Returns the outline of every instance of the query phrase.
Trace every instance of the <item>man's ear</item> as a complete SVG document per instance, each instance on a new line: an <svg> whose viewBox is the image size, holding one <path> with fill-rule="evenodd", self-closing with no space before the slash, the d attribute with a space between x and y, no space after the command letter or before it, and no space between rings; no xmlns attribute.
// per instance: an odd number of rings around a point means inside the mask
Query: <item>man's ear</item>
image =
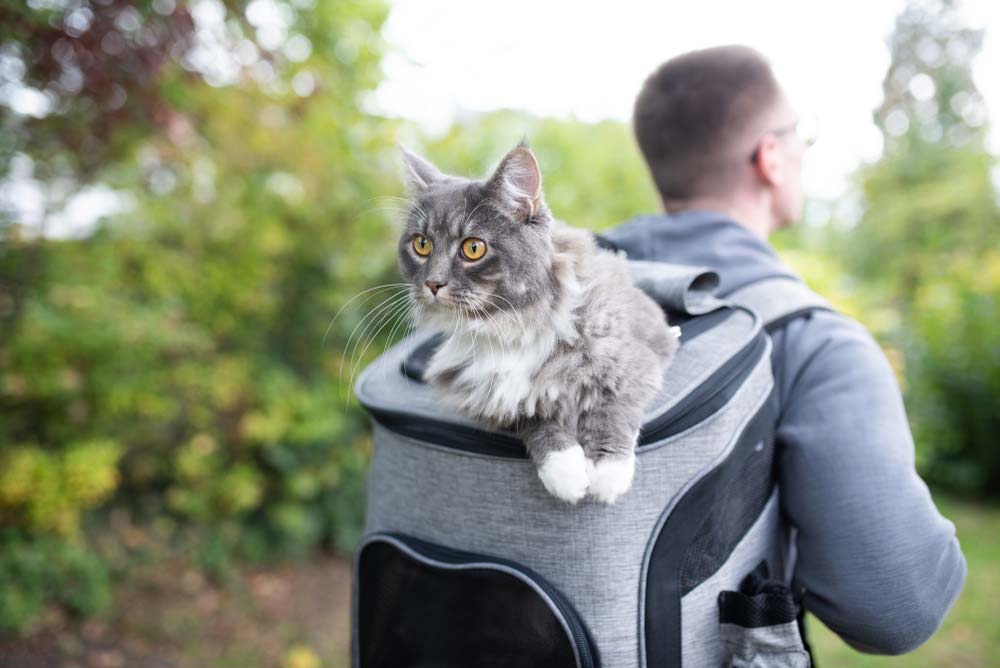
<svg viewBox="0 0 1000 668"><path fill-rule="evenodd" d="M781 185L784 181L784 174L782 168L784 157L781 152L777 139L772 135L766 135L761 139L758 149L757 159L754 163L754 168L759 178L769 185Z"/></svg>
<svg viewBox="0 0 1000 668"><path fill-rule="evenodd" d="M536 159L528 146L522 143L510 151L503 159L488 183L488 187L504 202L524 214L526 221L537 213L541 205L541 175Z"/></svg>
<svg viewBox="0 0 1000 668"><path fill-rule="evenodd" d="M407 169L407 188L413 194L424 190L436 181L442 180L447 177L427 160L409 151L404 146L398 145Z"/></svg>

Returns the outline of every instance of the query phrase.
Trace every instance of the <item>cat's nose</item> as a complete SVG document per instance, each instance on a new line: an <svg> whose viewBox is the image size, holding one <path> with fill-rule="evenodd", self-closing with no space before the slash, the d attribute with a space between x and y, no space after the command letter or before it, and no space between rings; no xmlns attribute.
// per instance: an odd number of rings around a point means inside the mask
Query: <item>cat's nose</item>
<svg viewBox="0 0 1000 668"><path fill-rule="evenodd" d="M431 290L432 294L436 296L436 294L439 288L444 286L448 283L444 282L438 282L427 280L429 281L425 281L425 285Z"/></svg>

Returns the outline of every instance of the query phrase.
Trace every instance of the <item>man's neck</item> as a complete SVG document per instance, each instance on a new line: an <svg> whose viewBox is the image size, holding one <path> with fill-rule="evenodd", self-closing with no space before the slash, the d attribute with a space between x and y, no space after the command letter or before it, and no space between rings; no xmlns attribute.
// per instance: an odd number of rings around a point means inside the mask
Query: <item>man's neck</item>
<svg viewBox="0 0 1000 668"><path fill-rule="evenodd" d="M770 217L766 209L759 205L751 205L738 202L724 201L713 198L695 198L678 202L672 202L665 205L665 210L669 213L692 210L703 210L716 211L726 215L742 226L746 228L766 242L772 229Z"/></svg>

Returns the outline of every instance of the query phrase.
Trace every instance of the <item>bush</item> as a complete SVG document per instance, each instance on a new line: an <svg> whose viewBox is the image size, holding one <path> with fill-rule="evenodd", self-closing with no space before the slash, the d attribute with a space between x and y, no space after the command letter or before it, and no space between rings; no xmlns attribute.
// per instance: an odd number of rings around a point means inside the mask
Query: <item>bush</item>
<svg viewBox="0 0 1000 668"><path fill-rule="evenodd" d="M907 348L908 396L921 469L932 482L966 493L995 494L1000 488L1000 449L996 445L996 436L1000 431L1000 330L1000 253L994 252L977 259L955 259L938 275L928 278L917 291Z"/></svg>
<svg viewBox="0 0 1000 668"><path fill-rule="evenodd" d="M202 534L201 561L216 570L234 555L258 559L302 555L321 544L348 551L359 530L366 422L336 384L342 349L362 313L349 310L325 336L333 314L350 296L393 273L393 235L375 201L401 187L395 177L394 123L367 116L359 100L380 81L383 45L378 32L388 10L382 1L279 3L297 49L251 48L256 63L223 82L211 71L193 71L184 49L198 45L191 3L177 1L167 13L140 2L132 14L143 30L115 36L123 45L113 57L101 49L99 31L116 32L117 5L84 3L94 20L84 35L62 29L76 4L3 9L3 53L26 86L53 92L52 111L39 117L22 116L1 103L0 183L15 163L24 167L42 189L46 214L61 210L68 198L95 182L118 193L122 207L83 239L38 239L21 225L6 189L0 202L0 521L17 529L17 560L5 565L7 628L20 628L53 594L39 583L47 577L65 584L71 571L79 587L64 586L61 602L79 613L98 608L93 562L76 536L88 512L103 504L129 510L139 524L167 518ZM244 53L256 34L246 2L220 4L219 50ZM60 575L28 567L49 550ZM123 101L116 114L103 108L110 90ZM84 73L78 86L58 86L57 81ZM382 348L384 331L367 356ZM73 59L52 57L54 46Z"/></svg>
<svg viewBox="0 0 1000 668"><path fill-rule="evenodd" d="M69 613L83 616L98 613L106 609L110 600L108 571L102 561L90 552L71 542L52 537L30 537L20 532L8 529L0 532L0 634L18 633L27 630L31 622L50 604L60 605Z"/></svg>
<svg viewBox="0 0 1000 668"><path fill-rule="evenodd" d="M51 454L35 445L19 445L0 453L0 514L8 526L16 526L33 533L53 533L65 536L75 536L79 530L81 513L103 501L115 490L118 482L117 465L121 450L114 442L105 440L71 442L65 449Z"/></svg>

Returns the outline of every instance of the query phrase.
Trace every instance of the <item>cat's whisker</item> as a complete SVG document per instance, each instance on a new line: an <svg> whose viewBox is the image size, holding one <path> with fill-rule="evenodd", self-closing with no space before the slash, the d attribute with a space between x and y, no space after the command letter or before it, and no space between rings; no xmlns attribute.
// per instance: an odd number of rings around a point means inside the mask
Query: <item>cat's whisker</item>
<svg viewBox="0 0 1000 668"><path fill-rule="evenodd" d="M455 326L452 331L448 338L449 342L450 341L455 338L456 334L460 331L459 330L461 323L460 318L455 320Z"/></svg>
<svg viewBox="0 0 1000 668"><path fill-rule="evenodd" d="M512 303L509 311L498 304L492 301L492 297L503 299L510 305L510 301L494 293L484 292L480 294L480 298L483 302L497 310L499 315L512 317L515 321L520 330L524 330L525 326L523 321L522 314L514 309Z"/></svg>
<svg viewBox="0 0 1000 668"><path fill-rule="evenodd" d="M383 299L377 304L366 312L352 330L343 348L343 353L347 353L355 336L358 332L359 328L366 327L372 318L388 305L394 303L405 295L405 291L399 291Z"/></svg>
<svg viewBox="0 0 1000 668"><path fill-rule="evenodd" d="M379 327L375 329L358 357L357 365L352 368L352 379L365 360L365 354L370 346L376 339L381 331L390 324L392 324L385 346L386 351L392 340L392 336L394 331L403 320L412 307L412 302L408 300L401 303L397 303L386 316L382 318Z"/></svg>
<svg viewBox="0 0 1000 668"><path fill-rule="evenodd" d="M493 329L496 339L504 358L509 357L510 352L499 325L485 308L477 308L486 318L486 322ZM493 347L492 340L494 337L486 335L491 347L491 353L494 363L494 373L491 374L491 382L489 391L492 397L492 390L498 374L497 369L497 358L495 349Z"/></svg>
<svg viewBox="0 0 1000 668"><path fill-rule="evenodd" d="M349 355L353 340L356 344L364 334L372 320L388 305L396 302L408 292L404 289L397 287L397 291L383 299L365 313L351 331L342 349L338 375L342 384L344 377L344 364ZM351 388L342 386L341 391L346 403L349 399ZM377 292L364 297L364 304L382 296ZM410 284L398 284L403 287ZM355 335L359 335L359 337L355 342Z"/></svg>
<svg viewBox="0 0 1000 668"><path fill-rule="evenodd" d="M370 318L358 337L355 341L354 349L351 353L350 362L350 368L353 370L358 350L369 331L374 327L380 326L387 316L394 311L401 303L405 302L406 295L398 295L385 301L375 310L369 314Z"/></svg>
<svg viewBox="0 0 1000 668"><path fill-rule="evenodd" d="M389 283L371 287L358 293L342 305L333 318L327 328L322 341L322 345L325 345L325 341L329 333L337 319L347 306L357 299L366 294L378 290L386 290L392 288L400 289L404 287L410 287L410 283L398 282L396 283Z"/></svg>
<svg viewBox="0 0 1000 668"><path fill-rule="evenodd" d="M471 339L471 346L473 355L473 359L472 368L474 374L477 364L477 341L476 332L470 329ZM460 306L463 314L465 313L465 308L464 304Z"/></svg>
<svg viewBox="0 0 1000 668"><path fill-rule="evenodd" d="M363 208L359 208L355 215L359 216L374 211L391 211L401 216L404 220L415 214L418 214L418 222L425 222L427 218L427 212L418 201L396 196L380 196L365 200L362 204ZM371 206L365 206L370 203L374 204Z"/></svg>
<svg viewBox="0 0 1000 668"><path fill-rule="evenodd" d="M365 353L378 336L379 333L390 323L410 307L410 303L407 301L401 304L397 303L388 315L382 318L378 326L368 339L367 343L361 351L358 357L356 365L352 366L351 375L350 387L353 387L355 377L357 373L363 365Z"/></svg>
<svg viewBox="0 0 1000 668"><path fill-rule="evenodd" d="M380 359L383 363L387 361L386 354L390 345L394 344L398 326L406 322L406 325L399 334L398 339L400 342L410 336L416 329L419 314L423 307L412 299L409 303L409 309L399 318L387 337Z"/></svg>
<svg viewBox="0 0 1000 668"><path fill-rule="evenodd" d="M422 205L416 200L409 198L386 195L369 198L361 202L361 206L366 206L373 203L376 206L401 205L401 208L424 211ZM370 210L368 209L360 209L363 210Z"/></svg>
<svg viewBox="0 0 1000 668"><path fill-rule="evenodd" d="M405 298L406 294L396 294L385 299L377 306L369 311L358 323L352 331L342 352L339 374L342 381L344 377L344 362L347 358L352 339L360 326L365 325L359 338L355 343L354 350L357 350L357 344L364 335L370 325L380 313L383 313L387 308L391 308L398 303L401 298ZM353 366L354 354L351 352L351 366ZM349 394L351 388L347 387L345 391Z"/></svg>
<svg viewBox="0 0 1000 668"><path fill-rule="evenodd" d="M510 313L519 319L519 322L521 322L521 314L515 305L506 298L496 293L490 292L484 293L489 297L494 297L503 301L510 306ZM523 325L523 321L521 324Z"/></svg>
<svg viewBox="0 0 1000 668"><path fill-rule="evenodd" d="M497 358L495 349L493 345L492 336L487 335L487 342L489 343L491 351L491 362L490 385L487 392L488 397L493 396L492 393L497 374ZM489 316L485 309L479 307L473 306L476 311L484 314L488 318L487 323L489 326L493 327L497 334L498 340L503 350L503 341L499 338L500 334L495 324Z"/></svg>
<svg viewBox="0 0 1000 668"><path fill-rule="evenodd" d="M506 341L505 341L499 324L485 308L481 306L476 307L477 312L482 313L493 328L496 335L496 338L501 347L501 349L505 354L509 354L509 350L506 346ZM480 299L480 301L485 301L487 304L496 308L503 314L503 310L488 300Z"/></svg>
<svg viewBox="0 0 1000 668"><path fill-rule="evenodd" d="M386 337L385 344L382 348L382 352L378 359L382 359L389 350L389 346L396 342L396 331L401 324L408 321L413 314L414 305L412 300L405 302L402 309L397 311L389 321L395 320L393 326L389 329L389 333Z"/></svg>
<svg viewBox="0 0 1000 668"><path fill-rule="evenodd" d="M397 329L401 323L409 321L412 325L413 320L412 317L417 306L416 302L412 300L408 301L409 310L404 313L403 317L397 320L397 322L390 331L386 340L382 355L384 356L388 350L388 347L393 343L395 334ZM405 338L406 333L405 330L400 339Z"/></svg>

